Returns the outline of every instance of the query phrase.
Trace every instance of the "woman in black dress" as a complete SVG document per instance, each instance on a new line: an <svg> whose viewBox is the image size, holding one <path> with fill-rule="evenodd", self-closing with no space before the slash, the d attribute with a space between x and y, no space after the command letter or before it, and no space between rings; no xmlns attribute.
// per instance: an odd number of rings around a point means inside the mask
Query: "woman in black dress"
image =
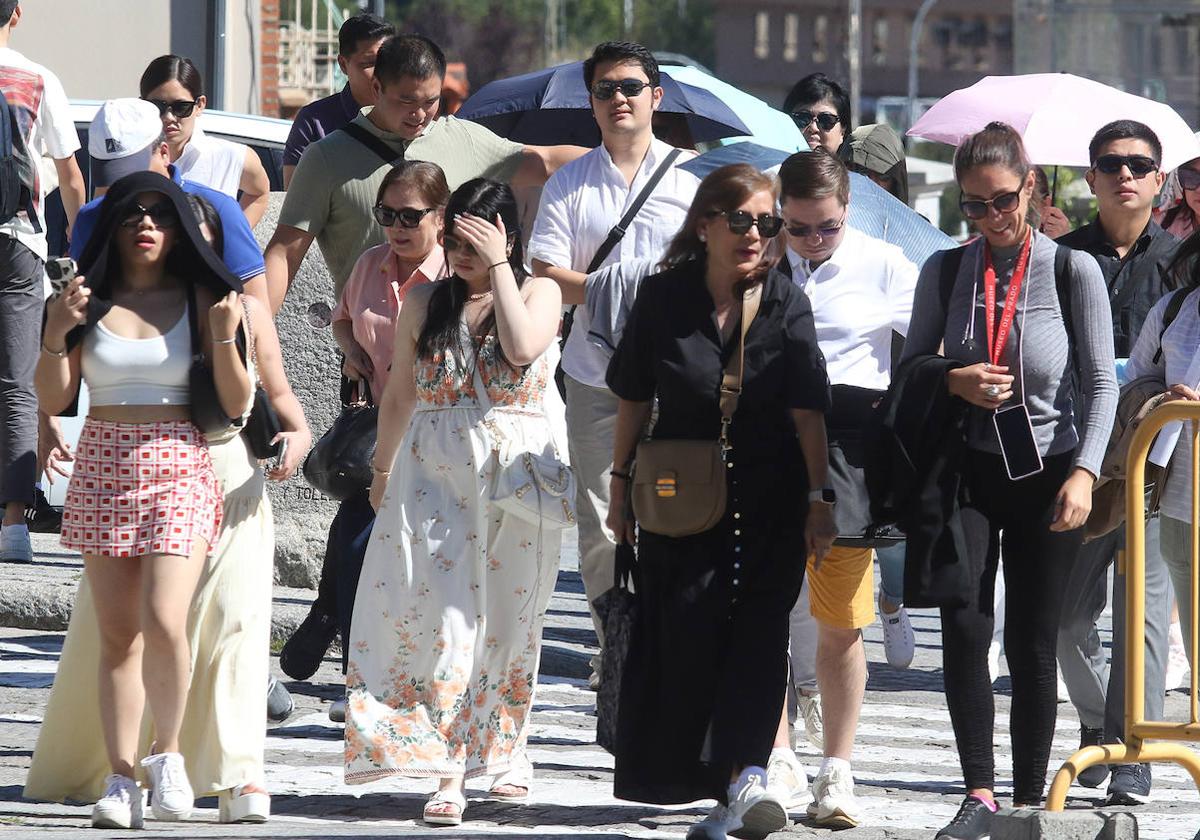
<svg viewBox="0 0 1200 840"><path fill-rule="evenodd" d="M625 514L629 466L655 397L659 403L653 438L716 440L720 430L719 390L723 369L739 342L743 291L756 289L760 306L747 334L742 394L731 426L727 464L728 502L723 520L709 531L677 539L639 529L638 619L622 684L616 751L615 795L622 798L668 805L713 797L720 804L688 833L688 838L762 837L787 825L783 806L766 795L764 771L780 717L787 674L788 615L801 587L806 553L825 556L835 535L826 476L825 410L828 406L828 383L807 297L790 283L767 275L776 250L770 247L783 222L776 213L778 181L748 165L729 165L710 174L701 185L682 228L664 257L665 271L644 281L607 377L619 399L608 524L622 541L634 542L634 522Z"/></svg>

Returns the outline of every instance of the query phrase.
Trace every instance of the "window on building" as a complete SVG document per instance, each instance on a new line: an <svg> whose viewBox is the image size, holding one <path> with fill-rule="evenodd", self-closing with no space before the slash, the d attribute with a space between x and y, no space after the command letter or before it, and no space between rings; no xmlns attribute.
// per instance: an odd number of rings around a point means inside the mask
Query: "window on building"
<svg viewBox="0 0 1200 840"><path fill-rule="evenodd" d="M874 19L872 29L872 61L875 66L883 66L887 64L888 56L888 43L889 25L888 20L884 15L879 15Z"/></svg>
<svg viewBox="0 0 1200 840"><path fill-rule="evenodd" d="M790 62L795 62L798 57L799 27L799 16L794 13L787 13L784 19L784 35L783 60Z"/></svg>
<svg viewBox="0 0 1200 840"><path fill-rule="evenodd" d="M763 60L767 59L770 53L769 44L769 12L758 12L755 17L755 45L754 50L756 58Z"/></svg>
<svg viewBox="0 0 1200 840"><path fill-rule="evenodd" d="M813 34L812 57L813 63L822 64L828 60L828 51L829 21L827 15L819 14L813 18Z"/></svg>

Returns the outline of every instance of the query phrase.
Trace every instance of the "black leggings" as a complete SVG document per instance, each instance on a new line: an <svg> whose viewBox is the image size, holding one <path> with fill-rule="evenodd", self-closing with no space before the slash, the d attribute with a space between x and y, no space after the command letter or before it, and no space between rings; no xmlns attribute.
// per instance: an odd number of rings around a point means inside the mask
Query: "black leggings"
<svg viewBox="0 0 1200 840"><path fill-rule="evenodd" d="M1042 473L1015 482L1008 479L1001 457L971 450L967 459L967 501L962 510L972 587L965 606L941 609L945 691L967 789L994 789L994 699L987 661L993 630L993 588L1001 547L1006 588L1004 642L1012 683L1011 724L1015 804L1038 804L1042 800L1056 715L1056 642L1065 586L1083 537L1082 529L1066 532L1050 532L1057 494L1072 468L1073 453L1046 457Z"/></svg>

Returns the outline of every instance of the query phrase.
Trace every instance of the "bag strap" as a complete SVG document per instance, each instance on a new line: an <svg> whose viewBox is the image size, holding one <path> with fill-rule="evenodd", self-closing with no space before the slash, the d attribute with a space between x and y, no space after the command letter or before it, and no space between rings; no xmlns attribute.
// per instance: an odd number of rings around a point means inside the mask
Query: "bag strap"
<svg viewBox="0 0 1200 840"><path fill-rule="evenodd" d="M941 262L939 280L939 295L944 313L948 313L949 305L953 290L966 248L966 246L962 246L944 252L944 256Z"/></svg>
<svg viewBox="0 0 1200 840"><path fill-rule="evenodd" d="M200 332L198 324L196 298L194 285L189 282L185 284L187 292L187 298L186 302L190 336L190 343L193 362L198 362L202 360L204 355L201 345Z"/></svg>
<svg viewBox="0 0 1200 840"><path fill-rule="evenodd" d="M1158 347L1153 358L1153 363L1157 365L1162 357L1162 340L1167 329L1178 315L1188 294L1193 291L1193 287L1186 287L1175 290L1172 294L1163 314L1163 321L1159 333Z"/></svg>
<svg viewBox="0 0 1200 840"><path fill-rule="evenodd" d="M761 284L756 284L743 293L741 328L738 344L723 372L720 393L721 428L720 439L722 454L731 449L728 440L728 430L737 407L742 388L744 371L744 361L746 338L750 326L757 314L761 297Z"/></svg>
<svg viewBox="0 0 1200 840"><path fill-rule="evenodd" d="M404 158L404 151L397 152L381 139L361 126L354 123L349 123L340 129L374 153L387 164L392 164Z"/></svg>
<svg viewBox="0 0 1200 840"><path fill-rule="evenodd" d="M623 238L635 218L658 184L682 153L682 149L674 148L654 171L620 220L610 231L606 239L594 255L587 268L585 273L590 274L597 270L614 248Z"/></svg>
<svg viewBox="0 0 1200 840"><path fill-rule="evenodd" d="M245 294L241 296L243 315L243 321L245 326L249 357L257 374L258 366L256 348L256 340L252 324L251 316Z"/></svg>

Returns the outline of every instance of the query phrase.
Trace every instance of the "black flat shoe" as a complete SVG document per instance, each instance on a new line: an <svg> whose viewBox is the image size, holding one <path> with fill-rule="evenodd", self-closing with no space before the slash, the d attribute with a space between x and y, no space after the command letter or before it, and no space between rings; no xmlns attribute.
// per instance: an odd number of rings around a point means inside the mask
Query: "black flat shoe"
<svg viewBox="0 0 1200 840"><path fill-rule="evenodd" d="M318 669L338 631L337 622L335 618L318 611L311 611L288 639L280 653L280 666L284 673L296 680L303 681L310 679Z"/></svg>

